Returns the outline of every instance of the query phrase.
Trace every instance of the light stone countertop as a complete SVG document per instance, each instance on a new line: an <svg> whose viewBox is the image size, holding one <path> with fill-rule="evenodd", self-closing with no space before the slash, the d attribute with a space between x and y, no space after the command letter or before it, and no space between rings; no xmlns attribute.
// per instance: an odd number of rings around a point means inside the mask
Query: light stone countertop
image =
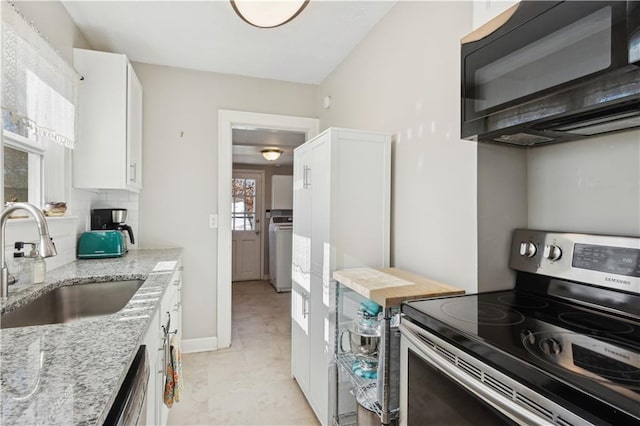
<svg viewBox="0 0 640 426"><path fill-rule="evenodd" d="M0 425L89 425L102 424L122 383L147 330L151 319L170 283L173 271L151 272L158 261L179 261L183 249L161 249L157 250L132 250L120 258L79 260L48 272L46 282L16 291L11 286L9 299L0 303L0 312L9 311L54 288L69 284L130 279L146 279L134 296L161 292L145 303L136 303L135 307L144 309L127 312L131 302L120 311L112 315L83 319L68 323L5 329L0 330Z"/></svg>

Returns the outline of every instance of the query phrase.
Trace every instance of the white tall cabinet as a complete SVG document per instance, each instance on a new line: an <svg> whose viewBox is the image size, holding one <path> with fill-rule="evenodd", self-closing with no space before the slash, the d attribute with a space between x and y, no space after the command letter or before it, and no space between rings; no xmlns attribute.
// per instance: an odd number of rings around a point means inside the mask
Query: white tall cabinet
<svg viewBox="0 0 640 426"><path fill-rule="evenodd" d="M126 55L75 48L73 53L74 67L83 77L79 86L78 105L78 143L73 153L73 183L75 188L104 189L122 189L139 192L142 187L142 118L143 94L142 87Z"/></svg>
<svg viewBox="0 0 640 426"><path fill-rule="evenodd" d="M389 267L390 227L390 185L391 139L389 134L349 129L330 128L294 150L293 236L292 287L292 373L320 421L326 426L332 423L334 394L333 351L334 346L335 286L332 273L338 269L361 267Z"/></svg>

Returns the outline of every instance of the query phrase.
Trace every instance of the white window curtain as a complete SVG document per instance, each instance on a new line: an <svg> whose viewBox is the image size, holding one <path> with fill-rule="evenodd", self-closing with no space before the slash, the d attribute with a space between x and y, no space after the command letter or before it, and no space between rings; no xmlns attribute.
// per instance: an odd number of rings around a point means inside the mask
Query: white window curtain
<svg viewBox="0 0 640 426"><path fill-rule="evenodd" d="M43 142L55 142L72 149L75 145L76 111L75 107L80 76L16 8L4 0L0 0L2 21L2 68L1 105L3 122L3 127L28 138Z"/></svg>

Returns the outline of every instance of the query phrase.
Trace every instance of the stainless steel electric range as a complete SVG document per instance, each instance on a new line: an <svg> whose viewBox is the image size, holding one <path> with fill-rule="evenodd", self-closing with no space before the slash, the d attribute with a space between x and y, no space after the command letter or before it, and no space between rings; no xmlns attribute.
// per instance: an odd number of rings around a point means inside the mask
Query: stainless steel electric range
<svg viewBox="0 0 640 426"><path fill-rule="evenodd" d="M401 338L401 424L416 425L439 424L473 425L486 424L629 425L640 424L640 238L517 230L513 234L510 265L517 273L515 288L511 290L408 302L402 305Z"/></svg>

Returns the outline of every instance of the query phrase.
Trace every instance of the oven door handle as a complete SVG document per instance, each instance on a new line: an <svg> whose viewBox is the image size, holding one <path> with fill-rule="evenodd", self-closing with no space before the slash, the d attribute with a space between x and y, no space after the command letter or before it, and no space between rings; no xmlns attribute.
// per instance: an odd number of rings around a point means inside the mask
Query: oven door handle
<svg viewBox="0 0 640 426"><path fill-rule="evenodd" d="M528 411L508 398L489 388L474 378L465 374L443 358L430 348L419 337L422 333L422 329L403 318L399 327L403 337L407 339L412 345L414 350L418 351L420 356L452 379L484 401L487 402L511 419L522 425L553 425L552 423Z"/></svg>

